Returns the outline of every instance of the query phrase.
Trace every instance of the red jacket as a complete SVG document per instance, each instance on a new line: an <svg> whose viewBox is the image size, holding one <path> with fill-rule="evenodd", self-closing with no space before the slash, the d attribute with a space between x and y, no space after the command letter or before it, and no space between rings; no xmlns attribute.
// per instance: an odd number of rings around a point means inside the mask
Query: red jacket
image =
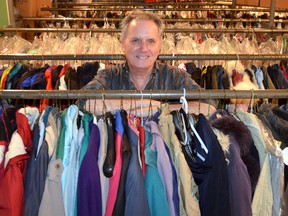
<svg viewBox="0 0 288 216"><path fill-rule="evenodd" d="M25 115L18 111L17 111L16 115L17 129L12 136L7 152L5 156L5 169L3 178L0 184L0 216L18 216L23 215L24 199L24 180L27 160L30 156L26 153L26 149L31 149L32 145L32 133L27 119ZM32 108L26 108L27 113Z"/></svg>

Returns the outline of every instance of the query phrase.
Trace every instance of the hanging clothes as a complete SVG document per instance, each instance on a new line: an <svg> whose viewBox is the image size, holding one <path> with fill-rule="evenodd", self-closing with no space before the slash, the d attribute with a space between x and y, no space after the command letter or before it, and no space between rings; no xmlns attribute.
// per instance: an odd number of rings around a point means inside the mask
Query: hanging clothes
<svg viewBox="0 0 288 216"><path fill-rule="evenodd" d="M87 151L84 157L81 165L79 171L79 175L77 191L78 196L77 197L77 215L81 216L92 215L102 215L102 201L100 180L100 176L98 164L98 156L100 141L100 134L98 126L91 120L89 124L90 126L90 130L91 134L90 137Z"/></svg>
<svg viewBox="0 0 288 216"><path fill-rule="evenodd" d="M47 107L41 116L43 116L43 124L42 126L43 131L42 135L42 139L36 135L35 138L39 138L38 141L42 143L37 143L33 149L33 155L30 156L26 169L27 170L27 174L30 173L30 175L26 175L25 182L25 195L24 215L33 215L37 216L45 186L45 181L46 179L49 160L48 149L48 145L45 139L45 135L44 131L48 120L48 116L52 108L53 107ZM39 132L38 127L35 132L35 133ZM41 127L41 125L39 125L39 130ZM36 142L32 142L33 144ZM34 129L33 134L34 136ZM40 120L41 122L41 117Z"/></svg>
<svg viewBox="0 0 288 216"><path fill-rule="evenodd" d="M113 216L119 215L119 216L123 215L125 211L126 199L125 189L126 185L127 175L128 170L132 152L131 151L128 132L128 125L127 112L121 108L120 113L120 114L122 118L123 130L124 128L123 139L122 166L120 179L117 196L115 203L115 205L113 211Z"/></svg>
<svg viewBox="0 0 288 216"><path fill-rule="evenodd" d="M225 160L224 154L221 148L216 136L213 131L206 118L203 114L199 114L197 123L195 127L199 135L205 144L208 150L208 154L203 150L200 143L198 139L194 138L193 142L196 147L196 152L203 156L205 159L204 161L197 156L193 159L183 150L184 155L191 171L192 171L194 179L199 188L199 203L201 215L210 215L212 211L214 215L231 215L229 189L228 175L227 164ZM211 186L217 183L217 187L213 187Z"/></svg>
<svg viewBox="0 0 288 216"><path fill-rule="evenodd" d="M13 134L9 145L8 150L5 156L5 164L4 162L5 174L1 182L0 189L1 196L0 197L0 214L4 216L17 216L23 214L24 204L24 189L23 180L25 177L26 166L29 156L25 150L26 148L31 149L32 145L32 130L35 122L39 115L39 112L37 108L26 107L21 109L16 112L16 116L17 130Z"/></svg>
<svg viewBox="0 0 288 216"><path fill-rule="evenodd" d="M252 216L252 210L251 206L252 200L252 195L251 182L247 167L242 158L249 157L249 151L250 147L248 146L251 142L247 141L247 133L243 130L243 126L241 127L235 125L239 122L232 116L223 114L225 115L218 118L220 112L216 112L209 118L214 119L211 121L211 125L216 128L223 132L224 134L229 136L229 147L227 155L228 165L229 187L230 198L231 208L231 212L233 216L237 216L248 215ZM242 138L244 142L238 142L238 137ZM252 163L253 167L257 167L257 163ZM260 166L258 170L260 173ZM253 169L254 171L258 169ZM241 176L241 178L238 177Z"/></svg>
<svg viewBox="0 0 288 216"><path fill-rule="evenodd" d="M157 166L162 182L164 186L164 190L167 198L170 212L170 215L178 215L179 213L180 212L175 213L175 207L173 201L173 179L172 168L170 165L170 161L165 148L165 144L159 130L157 124L153 121L149 121L144 125L151 131L152 135L152 143L150 147L153 150L157 152Z"/></svg>
<svg viewBox="0 0 288 216"><path fill-rule="evenodd" d="M147 166L145 178L145 185L150 212L150 215L169 216L170 214L169 206L167 197L164 189L164 185L162 181L158 170L157 163L157 152L149 147L152 145L153 140L152 138L152 134L150 130L145 130L145 161Z"/></svg>
<svg viewBox="0 0 288 216"><path fill-rule="evenodd" d="M38 216L42 216L55 215L61 216L65 216L64 204L62 196L61 177L64 169L63 164L61 159L56 159L57 145L61 127L60 112L59 108L53 108L50 113L48 119L46 130L47 135L45 139L46 139L48 143L52 143L48 146L54 146L50 160L48 166L47 176L46 178L45 187L39 208Z"/></svg>
<svg viewBox="0 0 288 216"><path fill-rule="evenodd" d="M265 144L257 118L254 114L245 112L238 110L237 115L242 122L248 127L251 132L255 145L259 154L260 164L261 169L260 174L253 198L252 203L252 209L253 215L272 215L273 199L272 187L271 182L271 171L268 153L267 148Z"/></svg>
<svg viewBox="0 0 288 216"><path fill-rule="evenodd" d="M125 211L124 215L130 216L129 215L150 216L150 213L147 196L144 184L144 179L140 165L138 156L139 134L135 125L134 124L134 116L128 116L128 134L130 143L131 151L131 157L128 168L127 173L127 178L125 187L126 199Z"/></svg>
<svg viewBox="0 0 288 216"><path fill-rule="evenodd" d="M67 112L65 116L65 121L66 127L65 134L64 149L63 162L64 168L61 181L62 183L62 189L64 204L65 212L67 216L74 216L74 208L75 204L77 187L76 183L78 178L76 173L77 167L77 141L78 129L77 125L78 111L79 111L77 105L72 105L67 108Z"/></svg>
<svg viewBox="0 0 288 216"><path fill-rule="evenodd" d="M102 117L98 120L97 124L100 132L100 145L98 157L99 157L98 161L98 165L100 174L101 190L102 202L102 215L105 215L106 205L108 196L109 188L109 178L106 177L103 172L103 166L107 149L107 143L108 139L107 134L107 126L103 118ZM116 145L114 142L115 148L115 157L116 155ZM115 130L115 135L116 133L116 128ZM116 161L116 156L115 159Z"/></svg>
<svg viewBox="0 0 288 216"><path fill-rule="evenodd" d="M118 192L118 188L120 180L121 173L122 167L122 162L123 158L122 153L124 138L124 128L122 122L122 117L120 113L120 110L116 110L115 117L115 122L116 132L115 141L116 159L113 172L113 176L109 179L109 189L105 213L106 216L111 216L113 213L113 211L117 197Z"/></svg>
<svg viewBox="0 0 288 216"><path fill-rule="evenodd" d="M181 145L175 133L175 126L173 122L172 116L169 109L168 104L164 104L159 117L159 129L162 135L165 142L170 150L171 154L172 161L175 167L177 174L177 178L179 199L180 211L180 215L200 215L200 210L197 195L198 197L198 187L194 181L191 170L190 170L185 158L180 147Z"/></svg>

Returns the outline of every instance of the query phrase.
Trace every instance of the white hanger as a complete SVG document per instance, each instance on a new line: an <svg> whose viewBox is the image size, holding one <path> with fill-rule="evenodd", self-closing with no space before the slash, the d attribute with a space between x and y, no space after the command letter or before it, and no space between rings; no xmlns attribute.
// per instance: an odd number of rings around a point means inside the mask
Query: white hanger
<svg viewBox="0 0 288 216"><path fill-rule="evenodd" d="M182 105L182 109L186 112L184 113L188 114L188 104L186 98L186 90L187 89L183 88L183 96L180 97L180 102Z"/></svg>
<svg viewBox="0 0 288 216"><path fill-rule="evenodd" d="M189 123L192 130L196 137L200 143L201 144L201 148L205 151L206 154L208 154L208 150L206 146L198 133L195 127L194 128L194 123L193 119L191 115L189 115ZM188 114L188 103L186 99L186 90L187 89L183 88L184 95L180 97L180 101L182 104L182 109L186 112L184 113ZM186 126L185 129L185 141L187 141L186 132ZM199 155L202 160L204 159L205 161L205 158L200 155ZM185 123L182 115L182 120L184 123L185 126ZM198 157L198 152L197 155Z"/></svg>
<svg viewBox="0 0 288 216"><path fill-rule="evenodd" d="M199 141L201 145L201 148L206 152L204 153L208 154L208 150L206 146L201 138L198 133L195 127L194 126L194 121L192 116L190 114L189 116L189 121L190 127L191 127L193 132Z"/></svg>

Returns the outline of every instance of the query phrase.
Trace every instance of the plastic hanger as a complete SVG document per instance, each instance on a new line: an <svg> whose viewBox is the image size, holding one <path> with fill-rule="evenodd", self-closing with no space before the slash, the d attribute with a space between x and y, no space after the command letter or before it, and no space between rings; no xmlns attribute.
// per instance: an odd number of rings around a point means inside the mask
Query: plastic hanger
<svg viewBox="0 0 288 216"><path fill-rule="evenodd" d="M251 113L255 112L254 111L253 109L254 107L254 98L255 94L253 89L251 89L251 97L249 106L247 111Z"/></svg>
<svg viewBox="0 0 288 216"><path fill-rule="evenodd" d="M189 117L189 124L193 132L200 143L201 144L201 148L205 151L206 154L208 154L208 150L206 146L198 133L195 127L194 126L194 121L192 116L190 114ZM188 103L186 99L186 90L185 88L183 89L184 95L180 97L180 101L182 104L182 109L184 110L187 115L188 113ZM181 115L185 131L183 131L185 135L185 145L187 141L187 132L183 115L182 113ZM197 156L204 161L206 159L198 153L197 152Z"/></svg>
<svg viewBox="0 0 288 216"><path fill-rule="evenodd" d="M186 98L186 90L187 89L183 88L183 96L180 97L180 102L182 105L182 109L186 112L184 113L188 114L188 104Z"/></svg>
<svg viewBox="0 0 288 216"><path fill-rule="evenodd" d="M205 144L199 135L195 127L194 126L194 120L192 116L190 114L189 116L189 123L191 128L193 132L197 138L201 145L201 148L206 152L204 153L208 154L208 150Z"/></svg>

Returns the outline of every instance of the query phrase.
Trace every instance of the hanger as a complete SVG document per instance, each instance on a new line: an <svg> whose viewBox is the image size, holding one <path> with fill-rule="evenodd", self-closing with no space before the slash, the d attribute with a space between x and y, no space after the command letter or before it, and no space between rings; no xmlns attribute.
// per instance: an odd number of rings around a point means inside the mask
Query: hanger
<svg viewBox="0 0 288 216"><path fill-rule="evenodd" d="M199 95L199 99L198 108L198 115L200 113L201 109L201 101L200 103L201 99L201 89L198 89L199 93L198 91Z"/></svg>
<svg viewBox="0 0 288 216"><path fill-rule="evenodd" d="M185 95L186 97L186 92L185 88L183 89L184 95L180 97L180 101L182 104L182 108L186 114L188 114L189 118L189 125L191 128L196 137L200 143L201 144L201 148L205 151L206 154L208 154L208 150L206 146L198 133L194 125L194 121L192 116L190 115L188 113L188 105ZM186 128L183 114L181 112L181 116L183 123L184 126L183 131L185 135L185 144L186 146L187 138L187 132ZM205 161L205 158L201 155L198 152L197 155L201 160Z"/></svg>
<svg viewBox="0 0 288 216"><path fill-rule="evenodd" d="M247 112L253 113L254 109L253 111L254 105L254 95L255 97L254 91L255 90L251 89L251 96L248 108Z"/></svg>
<svg viewBox="0 0 288 216"><path fill-rule="evenodd" d="M186 112L184 113L188 114L188 103L186 99L186 90L187 89L183 88L183 96L180 97L180 102L182 105L182 109Z"/></svg>
<svg viewBox="0 0 288 216"><path fill-rule="evenodd" d="M121 95L120 106L120 110L124 109L123 108L123 89L121 89Z"/></svg>
<svg viewBox="0 0 288 216"><path fill-rule="evenodd" d="M235 100L236 98L235 102L234 113L233 114L237 119L237 120L241 121L242 120L238 117L237 112L237 108L238 104L237 103L238 97L237 90L233 89L233 90L235 93Z"/></svg>
<svg viewBox="0 0 288 216"><path fill-rule="evenodd" d="M237 104L238 106L237 102L238 98L237 90L233 89L233 90L235 93L235 100L236 98L235 102L234 111L234 115L238 116L237 115Z"/></svg>
<svg viewBox="0 0 288 216"><path fill-rule="evenodd" d="M150 99L148 111L148 116L147 121L153 119L153 114L154 116L153 112L152 101L152 89L150 89Z"/></svg>
<svg viewBox="0 0 288 216"><path fill-rule="evenodd" d="M132 114L132 110L133 98L132 90L130 90L130 104L128 116L130 116ZM137 114L136 115L137 117Z"/></svg>
<svg viewBox="0 0 288 216"><path fill-rule="evenodd" d="M106 108L105 97L104 91L102 89L102 101L103 105L102 110L102 115L104 116L106 112Z"/></svg>
<svg viewBox="0 0 288 216"><path fill-rule="evenodd" d="M208 150L205 144L199 135L195 127L194 126L194 120L192 116L190 114L189 117L189 124L193 132L197 138L201 145L201 148L206 152L204 153L208 154Z"/></svg>
<svg viewBox="0 0 288 216"><path fill-rule="evenodd" d="M144 119L143 104L143 96L144 98L142 90L140 90L141 96L140 111L141 111L140 115L141 121L141 126L144 126Z"/></svg>
<svg viewBox="0 0 288 216"><path fill-rule="evenodd" d="M222 109L225 110L226 110L227 106L226 107L227 103L226 105L227 101L226 103L227 100L227 96L225 88L223 89L224 91L224 97L222 105Z"/></svg>
<svg viewBox="0 0 288 216"><path fill-rule="evenodd" d="M210 113L211 103L211 98L210 89L208 89L209 96L208 107L208 117L210 117Z"/></svg>

